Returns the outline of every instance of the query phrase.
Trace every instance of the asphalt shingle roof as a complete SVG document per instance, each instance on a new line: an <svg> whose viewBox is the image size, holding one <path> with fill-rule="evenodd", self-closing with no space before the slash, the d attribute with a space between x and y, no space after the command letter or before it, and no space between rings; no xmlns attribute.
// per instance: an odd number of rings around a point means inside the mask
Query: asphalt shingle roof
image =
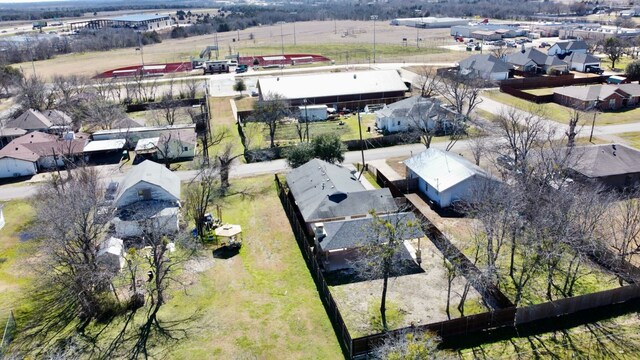
<svg viewBox="0 0 640 360"><path fill-rule="evenodd" d="M177 174L174 173L162 165L149 160L146 160L141 163L133 167L122 180L115 198L114 203L120 206L120 198L126 193L128 189L141 182L146 182L157 186L163 189L173 196L176 200L180 198L180 179Z"/></svg>
<svg viewBox="0 0 640 360"><path fill-rule="evenodd" d="M570 158L573 160L568 167L573 170L589 178L603 177L631 173L636 173L640 172L640 151L624 145L618 144L601 144L603 145L580 146L573 148Z"/></svg>
<svg viewBox="0 0 640 360"><path fill-rule="evenodd" d="M364 187L350 171L344 167L328 163L318 159L314 159L286 174L287 184L292 193L304 219L308 222L315 220L355 215L363 215L374 209L378 212L391 212L397 210L397 206L388 188L367 191Z"/></svg>
<svg viewBox="0 0 640 360"><path fill-rule="evenodd" d="M513 66L498 58L492 55L488 54L482 55L473 55L459 62L459 66L461 70L466 69L474 70L475 71L482 75L494 73L507 72L514 67Z"/></svg>
<svg viewBox="0 0 640 360"><path fill-rule="evenodd" d="M365 218L327 222L323 223L326 235L319 243L322 251L354 248L362 246L372 241L377 242L377 237L373 229L374 217L367 217ZM421 229L413 213L409 212L404 212L378 216L380 219L389 221L393 225L397 225L398 235L402 241L418 238L425 236ZM414 224L409 226L406 224Z"/></svg>

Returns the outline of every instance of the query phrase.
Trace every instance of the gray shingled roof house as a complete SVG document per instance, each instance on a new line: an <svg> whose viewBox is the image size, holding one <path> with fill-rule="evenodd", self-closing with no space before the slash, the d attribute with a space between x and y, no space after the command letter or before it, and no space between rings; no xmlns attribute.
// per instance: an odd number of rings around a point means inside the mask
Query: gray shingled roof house
<svg viewBox="0 0 640 360"><path fill-rule="evenodd" d="M287 184L306 223L308 224L329 219L349 218L353 216L365 216L373 209L377 213L387 213L397 211L397 206L388 188L373 190L366 190L351 171L341 166L328 163L318 159L314 159L286 174Z"/></svg>
<svg viewBox="0 0 640 360"><path fill-rule="evenodd" d="M32 109L28 109L18 117L7 121L4 127L11 128L18 128L30 131L55 132L60 132L71 129L72 121L70 117L62 112L57 110L47 110L44 112Z"/></svg>
<svg viewBox="0 0 640 360"><path fill-rule="evenodd" d="M179 199L180 195L180 178L175 174L162 165L146 160L130 170L120 184L114 200L114 205L117 209L117 213L112 222L115 227L115 235L120 238L124 238L141 236L151 228L165 234L178 232Z"/></svg>
<svg viewBox="0 0 640 360"><path fill-rule="evenodd" d="M565 54L568 53L586 53L588 49L588 46L585 41L581 40L577 40L573 41L561 41L557 42L548 49L548 55L552 55L552 56Z"/></svg>
<svg viewBox="0 0 640 360"><path fill-rule="evenodd" d="M600 145L580 146L573 148L567 166L575 180L601 185L606 188L611 188L622 189L628 187L637 187L640 183L640 151L634 148L619 144L602 144Z"/></svg>
<svg viewBox="0 0 640 360"><path fill-rule="evenodd" d="M586 72L590 68L600 68L600 58L596 57L591 54L587 53L574 52L562 59L568 64L570 69L582 72Z"/></svg>
<svg viewBox="0 0 640 360"><path fill-rule="evenodd" d="M361 218L314 224L315 244L322 264L327 272L350 267L350 262L356 260L358 248L368 244L373 244L385 240L378 237L373 228L374 217ZM401 212L384 215L380 215L379 219L387 221L398 226L398 235L402 241L420 238L425 236L412 212ZM408 227L407 224L414 224Z"/></svg>
<svg viewBox="0 0 640 360"><path fill-rule="evenodd" d="M509 73L513 68L513 66L494 56L489 54L479 55L473 55L460 61L458 65L460 73L464 75L473 74L487 80L495 81L498 80L504 80L509 77Z"/></svg>
<svg viewBox="0 0 640 360"><path fill-rule="evenodd" d="M115 207L122 207L140 201L148 200L177 201L180 196L180 178L164 166L149 160L146 160L141 163L133 167L127 174L120 184L114 202Z"/></svg>
<svg viewBox="0 0 640 360"><path fill-rule="evenodd" d="M535 48L529 48L524 51L520 51L510 54L507 58L506 62L514 66L518 70L529 72L547 72L551 70L564 71L568 70L568 64L556 57L546 54Z"/></svg>
<svg viewBox="0 0 640 360"><path fill-rule="evenodd" d="M640 84L627 84L581 85L554 88L553 91L554 102L564 105L584 110L590 109L596 106L601 110L613 110L630 106L634 106L640 103Z"/></svg>
<svg viewBox="0 0 640 360"><path fill-rule="evenodd" d="M440 100L433 98L424 98L420 95L416 95L384 106L382 109L375 111L376 121L376 127L380 130L391 133L408 131L412 128L416 128L426 126L430 129L441 128L444 130L450 126L450 120L454 120L456 113L445 107Z"/></svg>

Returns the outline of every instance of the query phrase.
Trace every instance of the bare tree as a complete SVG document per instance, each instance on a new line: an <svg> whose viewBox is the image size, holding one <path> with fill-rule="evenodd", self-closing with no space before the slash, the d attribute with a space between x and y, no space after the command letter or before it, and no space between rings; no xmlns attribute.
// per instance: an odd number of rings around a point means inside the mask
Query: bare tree
<svg viewBox="0 0 640 360"><path fill-rule="evenodd" d="M204 241L204 218L209 208L220 196L220 192L218 168L205 165L203 165L198 174L189 184L186 188L185 193L185 205L187 216L191 218L195 223L198 236Z"/></svg>
<svg viewBox="0 0 640 360"><path fill-rule="evenodd" d="M176 122L183 113L181 106L181 102L179 100L175 100L168 96L164 96L161 101L157 102L150 106L153 111L153 115L155 120L158 125L175 125Z"/></svg>
<svg viewBox="0 0 640 360"><path fill-rule="evenodd" d="M609 219L603 227L604 239L609 238L611 247L615 250L617 255L621 260L632 263L640 252L640 191L636 190L615 202L611 203L609 211L610 215ZM622 285L622 278L620 282Z"/></svg>
<svg viewBox="0 0 640 360"><path fill-rule="evenodd" d="M220 190L223 195L225 194L230 186L229 181L229 177L232 164L235 159L243 155L244 154L233 154L234 148L233 143L228 143L223 146L222 150L216 156L216 164L219 169L220 179Z"/></svg>
<svg viewBox="0 0 640 360"><path fill-rule="evenodd" d="M441 81L441 77L437 73L436 68L428 66L422 66L417 70L418 78L418 85L420 89L420 95L427 98L434 96L438 94L439 86Z"/></svg>
<svg viewBox="0 0 640 360"><path fill-rule="evenodd" d="M373 218L371 224L366 230L367 241L359 247L358 256L354 263L356 271L365 279L377 279L382 278L383 282L380 304L380 311L383 330L388 332L388 326L386 316L386 299L389 277L402 271L407 266L402 255L403 241L423 236L415 219L407 213L399 213L381 216L371 213Z"/></svg>
<svg viewBox="0 0 640 360"><path fill-rule="evenodd" d="M45 344L49 341L75 330L83 332L92 321L106 313L114 310L114 299L110 296L111 278L112 274L102 267L97 256L98 246L106 234L107 226L113 210L103 204L104 190L94 169L80 168L73 178L64 181L60 179L46 183L37 196L38 221L34 231L39 238L46 239L44 249L46 256L33 296L36 318L32 319L27 326L27 337L31 337Z"/></svg>
<svg viewBox="0 0 640 360"><path fill-rule="evenodd" d="M49 109L55 104L55 97L47 90L46 85L41 79L34 75L30 77L21 79L18 83L17 90L17 97L16 101L22 111L33 109L41 111L44 110Z"/></svg>
<svg viewBox="0 0 640 360"><path fill-rule="evenodd" d="M503 45L499 45L495 46L492 46L494 47L490 50L490 54L494 56L499 59L501 59L506 56L511 52L507 46Z"/></svg>
<svg viewBox="0 0 640 360"><path fill-rule="evenodd" d="M439 85L440 93L447 102L454 108L456 112L468 118L471 113L482 101L480 94L482 90L482 80L479 78L471 75L451 74L443 78Z"/></svg>
<svg viewBox="0 0 640 360"><path fill-rule="evenodd" d="M524 171L526 167L530 155L534 148L538 147L544 139L544 134L545 130L544 123L540 116L541 112L540 108L533 108L528 111L522 111L511 107L496 117L496 121L500 130L501 137L506 140L506 149L513 160L517 171Z"/></svg>
<svg viewBox="0 0 640 360"><path fill-rule="evenodd" d="M280 122L288 113L288 109L289 107L281 94L267 94L264 99L260 100L255 103L252 115L249 117L248 121L262 123L264 123L269 128L270 144L271 148L275 147L275 136L277 127Z"/></svg>
<svg viewBox="0 0 640 360"><path fill-rule="evenodd" d="M183 98L187 98L191 99L196 98L197 93L199 86L200 88L200 83L194 80L187 80L182 83L182 88L180 92L180 96Z"/></svg>
<svg viewBox="0 0 640 360"><path fill-rule="evenodd" d="M580 121L582 113L575 108L569 111L569 119L568 130L564 133L567 137L567 147L571 147L575 146L575 141L578 131L579 133L580 128L578 128Z"/></svg>
<svg viewBox="0 0 640 360"><path fill-rule="evenodd" d="M112 103L98 97L97 97L87 102L85 113L83 116L85 124L98 127L104 130L112 128L115 122L126 117L123 107L116 103Z"/></svg>
<svg viewBox="0 0 640 360"><path fill-rule="evenodd" d="M489 153L489 138L486 136L473 136L469 138L469 149L472 153L473 158L476 165L479 166L482 157Z"/></svg>

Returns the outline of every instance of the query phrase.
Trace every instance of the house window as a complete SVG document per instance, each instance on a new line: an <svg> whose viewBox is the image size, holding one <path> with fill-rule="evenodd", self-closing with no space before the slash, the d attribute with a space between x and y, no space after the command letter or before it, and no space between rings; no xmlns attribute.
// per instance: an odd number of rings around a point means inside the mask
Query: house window
<svg viewBox="0 0 640 360"><path fill-rule="evenodd" d="M151 193L150 189L142 189L138 190L138 198L141 200L150 200L151 198Z"/></svg>
<svg viewBox="0 0 640 360"><path fill-rule="evenodd" d="M398 127L401 123L401 121L398 121L397 123Z"/></svg>
<svg viewBox="0 0 640 360"><path fill-rule="evenodd" d="M616 107L616 100L614 99L610 99L609 102L609 108L612 109Z"/></svg>
<svg viewBox="0 0 640 360"><path fill-rule="evenodd" d="M183 146L183 151L185 151L185 152L189 150L189 148L185 146L184 148Z"/></svg>

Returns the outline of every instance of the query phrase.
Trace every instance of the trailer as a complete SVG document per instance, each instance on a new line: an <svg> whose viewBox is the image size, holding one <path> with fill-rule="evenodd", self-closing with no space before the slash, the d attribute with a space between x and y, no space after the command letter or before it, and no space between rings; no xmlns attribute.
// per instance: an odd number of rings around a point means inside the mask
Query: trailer
<svg viewBox="0 0 640 360"><path fill-rule="evenodd" d="M228 73L230 72L230 68L229 63L225 60L223 61L209 61L205 62L203 67L205 76L207 74L213 74Z"/></svg>

